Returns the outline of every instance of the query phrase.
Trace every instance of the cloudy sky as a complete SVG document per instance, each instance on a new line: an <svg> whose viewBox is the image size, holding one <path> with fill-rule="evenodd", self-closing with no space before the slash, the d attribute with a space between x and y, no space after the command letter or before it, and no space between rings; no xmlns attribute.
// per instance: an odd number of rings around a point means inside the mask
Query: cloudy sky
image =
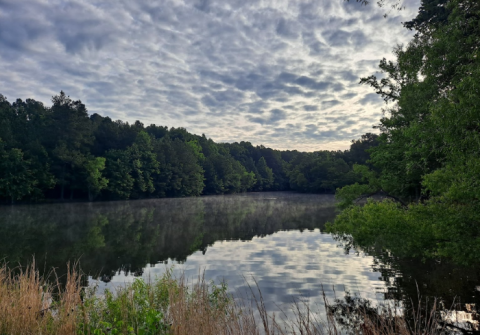
<svg viewBox="0 0 480 335"><path fill-rule="evenodd" d="M347 148L351 140L368 131L380 119L383 102L370 88L358 85L359 77L376 73L379 59L390 56L395 44L408 42L412 35L400 23L413 17L418 7L418 0L406 0L404 11L390 11L386 19L382 15L389 10L372 4L366 7L353 2L347 3L342 0L23 0L0 0L0 92L12 102L17 98L33 98L50 105L51 96L63 90L73 98L82 100L91 112L131 122L138 119L144 123L186 128L196 134L204 133L216 141L246 141L279 149L296 149L306 151Z"/></svg>

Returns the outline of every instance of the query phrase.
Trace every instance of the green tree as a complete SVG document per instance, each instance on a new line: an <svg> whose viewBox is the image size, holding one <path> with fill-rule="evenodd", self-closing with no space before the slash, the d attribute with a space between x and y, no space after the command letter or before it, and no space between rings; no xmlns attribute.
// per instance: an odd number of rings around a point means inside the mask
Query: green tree
<svg viewBox="0 0 480 335"><path fill-rule="evenodd" d="M20 149L14 148L6 151L3 143L0 138L0 194L5 197L10 199L12 205L16 200L20 200L31 193L37 185L37 182L34 175L30 169L30 161L24 159L23 153Z"/></svg>
<svg viewBox="0 0 480 335"><path fill-rule="evenodd" d="M4 142L13 143L13 132L12 121L11 119L13 115L11 108L11 106L6 97L0 94L0 133Z"/></svg>
<svg viewBox="0 0 480 335"><path fill-rule="evenodd" d="M153 125L145 127L142 122L136 121L132 124L95 114L89 116L85 105L69 98L62 92L52 98L52 108L45 107L41 102L30 99L23 101L19 98L11 105L4 96L0 95L0 132L7 152L13 149L20 150L36 183L29 193L24 195L22 199L39 199L44 196L65 198L65 193L70 192L70 198L78 197L124 199L151 196L193 196L201 194L219 194L252 191L293 189L306 192L329 192L335 187L351 180L351 169L344 170L345 163L340 161L340 152L330 152L332 159L324 160L325 153L282 152L262 146L253 146L250 142L230 143L216 143L204 135L198 136L189 133L183 128L170 128ZM101 157L105 158L104 169L101 162ZM347 152L341 157L348 157Z"/></svg>
<svg viewBox="0 0 480 335"><path fill-rule="evenodd" d="M133 145L128 148L131 161L132 171L132 175L134 182L132 193L136 198L141 197L146 194L152 194L155 190L153 179L154 175L159 173L159 164L155 156L154 149L151 137L144 131L138 132L138 134Z"/></svg>
<svg viewBox="0 0 480 335"><path fill-rule="evenodd" d="M372 150L372 163L379 171L375 173L363 167L363 173L368 181L368 186L347 186L338 193L345 200L376 190L386 190L394 201L372 202L361 208L349 206L331 228L338 232L351 234L361 241L365 233L370 232L390 243L394 243L385 233L391 230L401 233L405 242L414 246L424 255L432 257L449 257L461 263L477 262L475 256L480 250L480 209L479 200L480 150L480 112L479 107L480 63L478 55L480 48L480 5L478 1L462 0L451 0L447 5L448 18L440 20L427 20L419 14L422 23L413 40L406 49L397 51L397 60L388 72L390 83L395 86L396 94L395 105L390 111L390 116L381 120L380 145ZM387 81L379 82L371 76L368 82L383 96ZM382 218L382 223L375 218Z"/></svg>
<svg viewBox="0 0 480 335"><path fill-rule="evenodd" d="M370 158L370 149L374 147L378 146L379 142L378 141L378 135L371 133L367 133L362 135L360 139L354 140L351 141L350 150L346 152L345 160L352 165L355 164L367 164L367 162Z"/></svg>
<svg viewBox="0 0 480 335"><path fill-rule="evenodd" d="M114 198L123 199L129 199L134 185L134 179L131 174L132 168L130 154L129 150L110 150L106 152L106 167L105 174L109 182L107 186L107 190Z"/></svg>
<svg viewBox="0 0 480 335"><path fill-rule="evenodd" d="M27 99L25 102L18 98L11 106L4 96L0 96L0 133L6 149L16 148L22 150L23 159L29 162L29 169L35 177L37 184L27 196L30 200L43 198L44 192L54 186L54 179L50 171L50 161L48 153L44 146L44 140L46 133L47 111L43 104L32 99Z"/></svg>
<svg viewBox="0 0 480 335"><path fill-rule="evenodd" d="M108 184L108 179L102 176L102 172L105 168L106 159L102 157L93 157L86 160L84 167L86 172L86 179L89 201L93 201L95 197L100 193L100 191L106 188Z"/></svg>
<svg viewBox="0 0 480 335"><path fill-rule="evenodd" d="M63 92L52 98L53 105L50 110L47 140L48 145L55 159L54 163L52 167L58 183L60 186L60 198L64 199L65 186L69 185L72 192L74 188L79 186L75 184L75 177L78 172L78 168L84 164L85 158L89 151L89 147L93 142L92 129L92 125L85 106L80 100L74 101Z"/></svg>
<svg viewBox="0 0 480 335"><path fill-rule="evenodd" d="M154 181L157 195L161 197L168 196L178 197L181 196L197 196L202 193L204 186L204 171L200 164L204 159L200 146L194 141L184 142L178 138L171 140L169 136L165 136L159 141L155 143L156 158L160 164L160 173L156 176Z"/></svg>
<svg viewBox="0 0 480 335"><path fill-rule="evenodd" d="M280 151L269 148L263 146L259 146L257 149L260 156L264 158L267 165L272 171L274 180L271 186L270 185L270 190L281 190L286 188L288 183L287 178L285 172L285 164L282 158Z"/></svg>
<svg viewBox="0 0 480 335"><path fill-rule="evenodd" d="M265 190L269 190L273 185L274 181L274 177L272 169L268 166L264 157L262 156L258 161L256 164L256 168L258 172L261 177L261 189Z"/></svg>
<svg viewBox="0 0 480 335"><path fill-rule="evenodd" d="M251 190L255 185L257 181L254 172L250 172L244 171L241 180L241 188L240 192L245 192Z"/></svg>

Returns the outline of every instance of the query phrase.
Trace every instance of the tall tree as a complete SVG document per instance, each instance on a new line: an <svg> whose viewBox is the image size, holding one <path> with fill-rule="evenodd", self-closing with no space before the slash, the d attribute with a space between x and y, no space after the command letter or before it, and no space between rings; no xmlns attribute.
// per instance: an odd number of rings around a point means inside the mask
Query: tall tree
<svg viewBox="0 0 480 335"><path fill-rule="evenodd" d="M274 177L272 169L268 166L264 157L262 156L258 161L256 165L256 168L258 172L261 177L261 186L263 190L268 190L273 186L274 182Z"/></svg>
<svg viewBox="0 0 480 335"><path fill-rule="evenodd" d="M93 201L96 196L100 193L100 191L106 188L108 184L108 179L102 176L102 172L105 168L106 159L102 157L93 157L86 159L84 167L86 172L86 179L89 201Z"/></svg>
<svg viewBox="0 0 480 335"><path fill-rule="evenodd" d="M35 177L30 168L30 161L24 159L23 152L19 149L15 148L5 151L4 144L0 139L0 194L5 197L10 199L12 205L16 200L20 200L31 193L37 184Z"/></svg>
<svg viewBox="0 0 480 335"><path fill-rule="evenodd" d="M106 167L105 174L109 182L106 189L114 198L121 199L129 199L133 190L134 180L131 173L132 169L131 159L129 150L110 150L106 152Z"/></svg>
<svg viewBox="0 0 480 335"><path fill-rule="evenodd" d="M160 164L160 173L156 176L154 181L157 195L162 197L167 196L179 197L180 196L197 196L202 193L204 186L204 172L201 164L204 157L201 152L201 148L196 141L184 142L178 138L171 140L169 136L165 136L161 140L156 142L155 149L157 159Z"/></svg>
<svg viewBox="0 0 480 335"><path fill-rule="evenodd" d="M145 195L149 195L155 191L153 180L155 174L159 173L159 164L156 158L151 137L144 131L140 131L132 146L128 148L132 166L132 176L135 182L132 192L134 197L142 197Z"/></svg>
<svg viewBox="0 0 480 335"><path fill-rule="evenodd" d="M47 142L55 159L52 168L60 186L60 198L64 199L65 186L70 186L72 192L76 186L74 182L76 173L74 169L80 167L84 162L90 146L93 142L92 126L85 105L79 100L75 101L71 99L61 90L60 94L52 98L53 105L50 110L50 120L48 138Z"/></svg>
<svg viewBox="0 0 480 335"><path fill-rule="evenodd" d="M447 2L448 19L428 20L419 13L419 19L423 22L413 40L405 50L398 49L396 61L388 72L390 82L396 87L396 103L390 111L390 115L381 120L380 145L372 150L372 162L380 171L371 171L365 167L356 167L369 184L347 186L338 193L345 206L349 206L356 197L370 192L383 191L396 202L371 203L361 208L351 206L338 217L335 224L337 231L343 231L362 239L369 232L387 240L392 240L382 234L390 230L395 232L395 239L403 239L411 245L424 250L426 256L447 256L464 263L476 261L475 256L480 250L480 190L478 178L480 174L480 111L479 107L480 63L478 55L480 48L480 2L471 0L452 0ZM383 96L386 81L379 82L370 77L369 83Z"/></svg>

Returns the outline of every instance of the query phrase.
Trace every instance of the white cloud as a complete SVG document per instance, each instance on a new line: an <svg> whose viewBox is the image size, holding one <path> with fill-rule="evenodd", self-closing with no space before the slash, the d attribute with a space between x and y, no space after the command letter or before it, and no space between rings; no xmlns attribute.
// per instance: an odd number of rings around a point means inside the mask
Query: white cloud
<svg viewBox="0 0 480 335"><path fill-rule="evenodd" d="M358 86L359 77L374 73L379 59L390 54L396 43L406 43L412 35L400 23L411 18L418 7L417 0L410 0L406 11L392 12L384 20L382 9L373 6L363 7L354 2L347 3L342 0L307 1L165 0L161 2L117 0L0 0L0 92L11 99L32 98L48 103L51 96L63 90L73 98L82 100L90 111L128 121L139 119L143 122L185 128L194 133L204 133L217 141L247 141L281 149L313 150L347 148L350 140L372 130L370 124L363 123L340 129L344 124L331 121L324 130L307 128L307 124L315 124L323 120L325 115L334 111L339 115L349 115L350 119L370 119L379 112L382 102L371 95L370 88ZM285 127L294 123L298 127Z"/></svg>

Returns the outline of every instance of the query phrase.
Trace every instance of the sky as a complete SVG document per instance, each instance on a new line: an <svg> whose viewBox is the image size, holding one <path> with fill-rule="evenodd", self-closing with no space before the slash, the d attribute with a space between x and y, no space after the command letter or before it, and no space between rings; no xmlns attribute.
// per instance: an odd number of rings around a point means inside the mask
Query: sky
<svg viewBox="0 0 480 335"><path fill-rule="evenodd" d="M0 92L10 100L32 98L51 106L51 97L62 90L73 99L84 102L89 112L129 122L139 120L146 125L153 124L171 127L183 127L193 134L203 134L218 142L236 142L245 141L278 149L307 151L348 149L351 140L373 131L372 126L379 122L385 103L369 87L359 85L359 78L377 73L380 58L393 59L392 50L397 44L407 44L413 34L400 24L414 17L418 9L418 0L405 0L403 11L380 8L373 3L367 6L341 0L20 0L0 0Z"/></svg>

